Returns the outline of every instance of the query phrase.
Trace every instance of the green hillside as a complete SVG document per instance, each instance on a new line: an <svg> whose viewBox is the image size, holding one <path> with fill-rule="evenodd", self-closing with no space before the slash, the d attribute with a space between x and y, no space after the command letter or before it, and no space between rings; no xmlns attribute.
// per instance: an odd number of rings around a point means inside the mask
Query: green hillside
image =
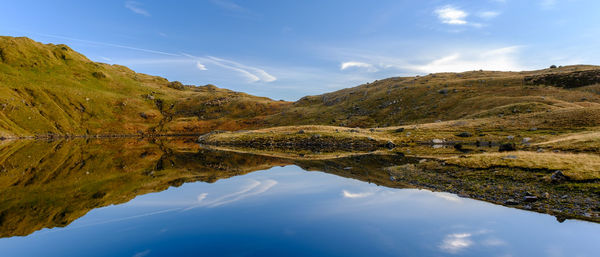
<svg viewBox="0 0 600 257"><path fill-rule="evenodd" d="M214 129L237 129L263 126L261 116L275 113L288 103L273 101L269 99L223 89L210 85L198 87L186 86L178 82L170 82L163 78L137 73L123 66L93 62L65 45L42 44L26 38L0 37L0 137L64 135L132 134L141 133L201 133Z"/></svg>

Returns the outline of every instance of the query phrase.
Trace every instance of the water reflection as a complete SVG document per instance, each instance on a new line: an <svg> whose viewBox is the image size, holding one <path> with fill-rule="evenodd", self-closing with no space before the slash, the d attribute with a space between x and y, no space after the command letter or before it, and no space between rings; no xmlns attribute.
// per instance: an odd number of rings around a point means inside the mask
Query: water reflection
<svg viewBox="0 0 600 257"><path fill-rule="evenodd" d="M1 189L0 218L0 246L5 256L191 256L204 255L269 256L282 255L293 256L320 255L343 256L437 256L441 255L500 256L534 256L556 254L592 256L598 249L594 242L600 235L597 224L575 221L559 224L550 216L512 209L459 197L454 194L412 189L398 190L393 188L414 188L419 185L391 180L384 167L413 163L419 160L393 155L358 155L329 159L298 159L205 149L188 139L171 140L123 140L107 141L83 140L46 142L34 141L4 142L0 151ZM210 183L186 183L200 181Z"/></svg>

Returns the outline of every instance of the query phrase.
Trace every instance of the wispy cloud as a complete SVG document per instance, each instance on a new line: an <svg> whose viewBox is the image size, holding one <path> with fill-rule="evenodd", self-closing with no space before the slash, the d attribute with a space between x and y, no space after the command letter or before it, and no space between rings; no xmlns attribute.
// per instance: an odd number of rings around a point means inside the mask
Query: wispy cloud
<svg viewBox="0 0 600 257"><path fill-rule="evenodd" d="M40 35L54 38L63 39L80 42L93 45L97 45L104 46L113 47L131 50L139 51L148 53L164 55L173 56L183 56L179 54L178 54L155 50L136 47L129 46L125 45L109 43L81 39L49 34L38 34Z"/></svg>
<svg viewBox="0 0 600 257"><path fill-rule="evenodd" d="M342 193L343 197L346 198L362 198L367 197L373 195L373 193L371 192L353 193L346 190L343 190Z"/></svg>
<svg viewBox="0 0 600 257"><path fill-rule="evenodd" d="M540 3L541 7L544 9L551 9L555 7L558 2L556 1L558 0L541 0Z"/></svg>
<svg viewBox="0 0 600 257"><path fill-rule="evenodd" d="M228 66L236 69L241 70L245 73L248 73L259 79L256 81L272 82L278 79L274 76L259 68L254 67L245 65L242 64L234 61L224 59L211 56L207 57L216 63L219 63L224 66Z"/></svg>
<svg viewBox="0 0 600 257"><path fill-rule="evenodd" d="M233 11L246 11L246 9L235 3L231 1L227 0L211 0L212 3L222 8L227 9Z"/></svg>
<svg viewBox="0 0 600 257"><path fill-rule="evenodd" d="M201 57L190 55L191 54L182 53L182 55L192 59L196 60L196 67L201 70L207 70L206 66L200 62L209 63L218 66L222 68L237 72L237 73L246 78L247 82L272 82L278 79L264 70L259 68L246 65L240 63L235 61L225 59L212 56Z"/></svg>
<svg viewBox="0 0 600 257"><path fill-rule="evenodd" d="M240 5L236 3L232 0L211 0L210 2L219 7L229 12L229 15L232 16L240 18L257 18L259 15L251 10Z"/></svg>
<svg viewBox="0 0 600 257"><path fill-rule="evenodd" d="M469 15L466 11L462 10L450 5L448 5L441 7L437 8L434 12L438 17L439 20L443 23L453 25L466 25L467 23L466 19Z"/></svg>
<svg viewBox="0 0 600 257"><path fill-rule="evenodd" d="M152 250L147 249L149 250L147 250L140 252L137 253L132 256L134 257L144 257L149 255L151 251Z"/></svg>
<svg viewBox="0 0 600 257"><path fill-rule="evenodd" d="M494 11L484 11L477 13L477 16L483 19L490 20L488 19L492 19L500 15L500 12Z"/></svg>
<svg viewBox="0 0 600 257"><path fill-rule="evenodd" d="M137 14L143 15L148 17L151 16L149 12L141 7L142 5L142 4L136 1L126 1L125 4L125 8L126 8Z"/></svg>
<svg viewBox="0 0 600 257"><path fill-rule="evenodd" d="M202 193L197 197L198 203L189 207L183 210L188 210L200 207L216 207L232 203L249 197L261 194L269 190L274 186L278 184L278 182L274 180L269 179L264 181L254 181L246 186L241 188L239 191L222 196L212 200L206 200L208 195L207 193Z"/></svg>
<svg viewBox="0 0 600 257"><path fill-rule="evenodd" d="M363 62L350 61L348 62L342 62L340 66L340 70L344 70L352 68L359 68L366 69L367 71L374 72L378 70L371 64Z"/></svg>

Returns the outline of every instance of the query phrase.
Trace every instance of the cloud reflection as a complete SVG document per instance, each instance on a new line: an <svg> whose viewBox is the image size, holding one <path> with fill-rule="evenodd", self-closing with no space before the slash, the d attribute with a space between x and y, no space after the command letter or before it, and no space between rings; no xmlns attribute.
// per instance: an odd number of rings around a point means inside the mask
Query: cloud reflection
<svg viewBox="0 0 600 257"><path fill-rule="evenodd" d="M453 233L455 234L450 234L445 237L440 247L441 250L450 253L456 253L473 245L473 241L469 238L471 238L472 234L468 233Z"/></svg>
<svg viewBox="0 0 600 257"><path fill-rule="evenodd" d="M277 184L279 183L273 179L269 179L264 181L254 181L250 184L244 187L239 191L222 196L215 199L206 201L208 193L203 193L197 196L198 203L192 206L185 209L186 210L193 209L199 207L216 207L228 204L253 196L261 194L267 191Z"/></svg>
<svg viewBox="0 0 600 257"><path fill-rule="evenodd" d="M346 190L343 190L342 193L343 197L346 198L362 198L367 197L373 195L373 193L372 192L354 193L350 192Z"/></svg>

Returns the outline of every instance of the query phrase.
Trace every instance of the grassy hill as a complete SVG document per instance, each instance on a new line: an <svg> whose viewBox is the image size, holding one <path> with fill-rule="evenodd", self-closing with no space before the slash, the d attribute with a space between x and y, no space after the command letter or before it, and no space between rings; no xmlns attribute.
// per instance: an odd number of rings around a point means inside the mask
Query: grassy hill
<svg viewBox="0 0 600 257"><path fill-rule="evenodd" d="M65 45L42 44L26 38L0 37L0 137L31 136L38 136L59 134L86 135L110 134L163 133L202 133L214 129L226 129L231 130L264 126L261 116L275 113L289 103L273 101L269 99L223 89L210 85L198 87L186 86L178 82L170 82L164 78L137 73L123 66L93 62Z"/></svg>
<svg viewBox="0 0 600 257"><path fill-rule="evenodd" d="M303 124L315 124L354 127L382 127L463 119L486 118L500 118L535 113L574 111L586 109L597 113L600 108L600 76L600 66L570 66L558 68L524 72L475 71L460 73L441 73L424 76L390 78L321 95L304 97L283 112L268 119L277 125ZM566 80L568 87L560 83L562 78L570 78L573 74L582 73L596 75L587 80L575 79ZM549 79L542 79L551 75L556 85L551 84Z"/></svg>
<svg viewBox="0 0 600 257"><path fill-rule="evenodd" d="M424 76L390 78L317 96L307 96L293 103L273 100L218 88L212 85L195 87L153 76L137 73L123 66L93 62L64 45L42 44L26 38L0 37L0 137L72 135L135 134L182 134L205 133L212 130L243 130L288 125L331 125L345 127L384 127L423 124L432 129L453 127L482 128L515 128L580 129L600 126L600 66L570 66L523 72L474 71L459 73L441 73Z"/></svg>

